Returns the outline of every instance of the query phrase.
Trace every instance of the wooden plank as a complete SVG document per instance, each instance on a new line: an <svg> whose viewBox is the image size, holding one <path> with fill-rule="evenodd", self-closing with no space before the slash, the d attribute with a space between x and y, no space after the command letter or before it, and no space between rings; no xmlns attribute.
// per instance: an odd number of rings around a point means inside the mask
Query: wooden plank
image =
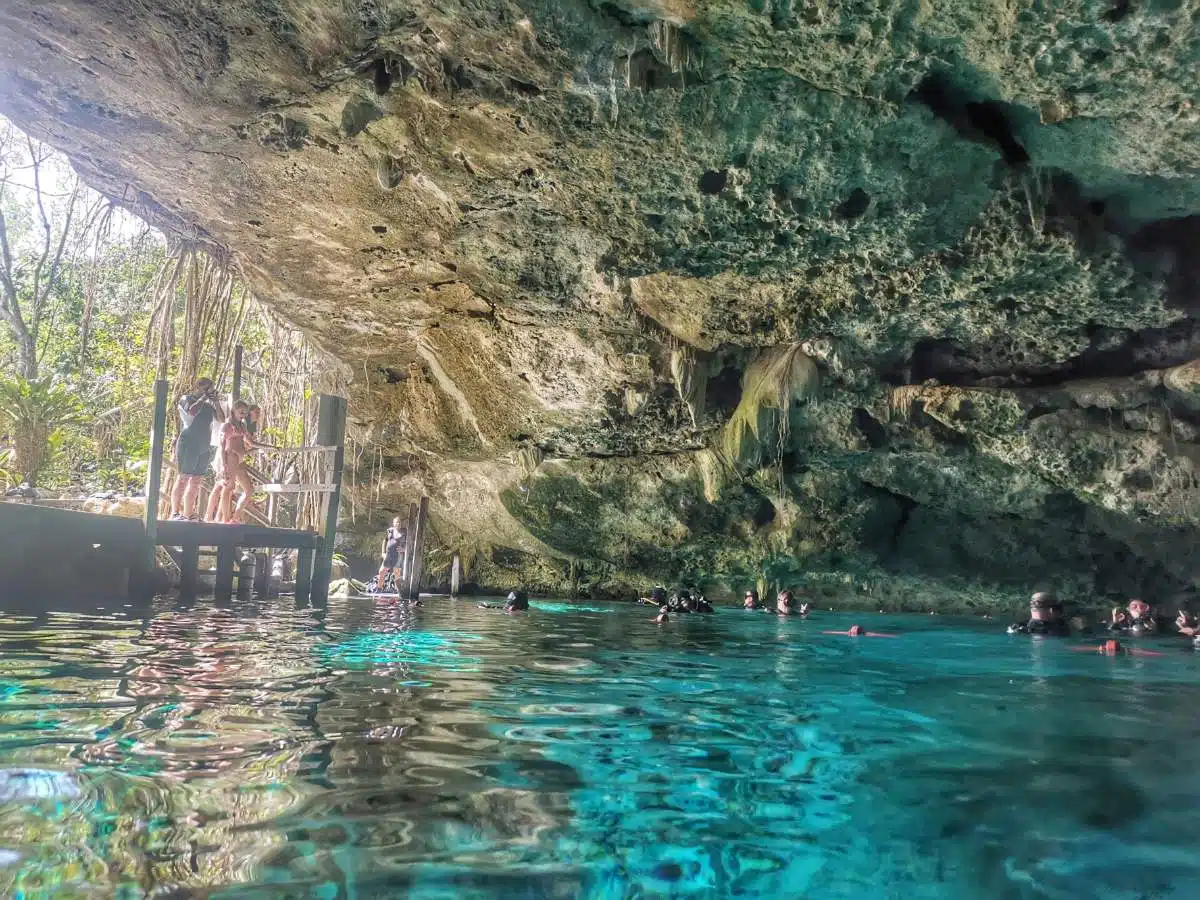
<svg viewBox="0 0 1200 900"><path fill-rule="evenodd" d="M239 344L234 347L233 371L231 391L231 399L234 404L241 399L241 392L243 361L243 346Z"/></svg>
<svg viewBox="0 0 1200 900"><path fill-rule="evenodd" d="M338 485L331 483L304 483L302 484L268 484L260 485L258 489L265 493L270 494L317 493L331 493L338 489Z"/></svg>
<svg viewBox="0 0 1200 900"><path fill-rule="evenodd" d="M314 564L313 597L319 600L326 600L328 593L339 515L341 485L344 466L344 442L346 411L346 399L333 395L321 394L319 404L317 442L324 446L332 445L337 447L331 461L328 477L334 489L323 498L322 518L322 542Z"/></svg>
<svg viewBox="0 0 1200 900"><path fill-rule="evenodd" d="M310 446L288 447L272 447L264 449L263 452L274 455L292 455L306 453L315 453L319 452L330 453L335 453L339 447L333 445L308 445Z"/></svg>
<svg viewBox="0 0 1200 900"><path fill-rule="evenodd" d="M403 561L400 577L397 584L398 592L402 595L407 595L407 586L412 567L413 553L416 535L416 525L419 509L418 504L410 503L408 509L405 532L406 538Z"/></svg>
<svg viewBox="0 0 1200 900"><path fill-rule="evenodd" d="M217 547L227 544L248 548L280 548L293 549L301 547L314 548L319 544L320 536L313 532L281 528L271 528L255 525L232 525L178 521L161 521L159 525L159 545L183 546L189 543L204 547Z"/></svg>
<svg viewBox="0 0 1200 900"><path fill-rule="evenodd" d="M154 413L151 434L150 462L146 494L144 528L150 544L148 563L153 564L154 547L157 536L158 514L162 482L163 458L165 445L166 415L168 400L169 385L166 379L157 379L155 383Z"/></svg>
<svg viewBox="0 0 1200 900"><path fill-rule="evenodd" d="M408 595L410 599L418 599L423 575L424 559L423 555L428 519L429 497L422 497L418 509L417 523L413 554L408 583Z"/></svg>

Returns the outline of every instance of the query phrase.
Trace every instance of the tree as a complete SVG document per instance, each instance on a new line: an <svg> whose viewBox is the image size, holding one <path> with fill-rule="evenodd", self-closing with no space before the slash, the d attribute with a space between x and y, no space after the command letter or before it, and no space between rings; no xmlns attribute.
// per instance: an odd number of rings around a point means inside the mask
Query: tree
<svg viewBox="0 0 1200 900"><path fill-rule="evenodd" d="M6 324L16 349L18 376L32 382L39 377L40 362L39 353L49 300L59 283L68 246L80 242L108 202L95 194L89 204L82 181L50 149L17 132L10 123L0 121L0 319ZM16 196L29 191L26 203Z"/></svg>
<svg viewBox="0 0 1200 900"><path fill-rule="evenodd" d="M48 380L30 380L18 377L0 380L0 422L8 425L12 432L13 446L12 466L25 482L36 486L38 476L46 463L60 428L77 418L79 406L75 396L62 385Z"/></svg>

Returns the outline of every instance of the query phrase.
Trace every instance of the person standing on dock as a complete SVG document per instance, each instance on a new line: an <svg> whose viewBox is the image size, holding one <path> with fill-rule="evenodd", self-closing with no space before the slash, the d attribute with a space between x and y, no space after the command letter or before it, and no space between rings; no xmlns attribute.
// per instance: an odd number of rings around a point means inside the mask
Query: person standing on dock
<svg viewBox="0 0 1200 900"><path fill-rule="evenodd" d="M181 426L176 445L176 461L178 476L172 493L170 519L197 519L197 505L200 490L212 459L211 434L214 422L223 421L224 417L212 380L207 378L198 378L191 391L180 398L177 405Z"/></svg>
<svg viewBox="0 0 1200 900"><path fill-rule="evenodd" d="M381 549L381 564L376 581L378 593L388 593L388 579L400 565L401 555L405 553L407 534L401 523L401 518L398 516L393 519L390 527L386 530Z"/></svg>

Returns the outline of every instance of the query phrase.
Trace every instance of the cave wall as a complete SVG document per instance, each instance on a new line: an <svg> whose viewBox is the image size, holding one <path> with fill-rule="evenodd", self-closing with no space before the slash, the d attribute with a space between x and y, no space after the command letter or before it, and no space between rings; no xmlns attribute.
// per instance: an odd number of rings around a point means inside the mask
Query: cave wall
<svg viewBox="0 0 1200 900"><path fill-rule="evenodd" d="M65 152L93 185L171 232L232 252L255 291L351 371L352 429L367 458L384 462L381 484L366 484L351 531L369 531L421 490L433 495L438 541L496 563L497 580L520 577L514 552L543 578L598 585L681 577L732 587L761 576L841 586L881 605L908 584L1015 596L1047 582L1088 597L1143 591L1168 600L1196 587L1200 405L1197 236L1200 220L1200 7L1194 2L1064 2L1023 8L976 2L781 0L445 0L243 0L219 3L13 0L0 9L0 111ZM800 344L821 370L821 392L786 414L786 435L714 496L703 461L741 397L743 372L765 348Z"/></svg>

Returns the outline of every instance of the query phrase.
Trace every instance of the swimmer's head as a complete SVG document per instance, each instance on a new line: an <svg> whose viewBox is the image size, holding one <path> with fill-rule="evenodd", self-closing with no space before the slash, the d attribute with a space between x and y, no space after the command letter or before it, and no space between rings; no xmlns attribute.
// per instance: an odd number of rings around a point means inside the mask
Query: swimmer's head
<svg viewBox="0 0 1200 900"><path fill-rule="evenodd" d="M748 590L745 592L744 603L744 608L751 609L757 609L759 606L759 598L756 590Z"/></svg>
<svg viewBox="0 0 1200 900"><path fill-rule="evenodd" d="M1032 595L1030 602L1030 611L1031 619L1041 621L1054 621L1062 618L1063 612L1062 604L1055 596L1048 592L1039 592Z"/></svg>
<svg viewBox="0 0 1200 900"><path fill-rule="evenodd" d="M788 588L779 592L777 596L777 607L782 610L785 609L790 611L794 607L795 603L794 592Z"/></svg>
<svg viewBox="0 0 1200 900"><path fill-rule="evenodd" d="M1128 611L1133 618L1144 618L1150 613L1151 609L1150 605L1146 602L1140 599L1135 598L1130 601L1127 606Z"/></svg>
<svg viewBox="0 0 1200 900"><path fill-rule="evenodd" d="M528 598L524 591L511 591L507 597L505 608L509 610L529 610Z"/></svg>
<svg viewBox="0 0 1200 900"><path fill-rule="evenodd" d="M1100 653L1107 655L1116 655L1123 651L1122 646L1118 640L1113 639L1109 639L1098 648Z"/></svg>
<svg viewBox="0 0 1200 900"><path fill-rule="evenodd" d="M862 636L866 633L862 626L858 625L851 625L847 633L851 636Z"/></svg>

